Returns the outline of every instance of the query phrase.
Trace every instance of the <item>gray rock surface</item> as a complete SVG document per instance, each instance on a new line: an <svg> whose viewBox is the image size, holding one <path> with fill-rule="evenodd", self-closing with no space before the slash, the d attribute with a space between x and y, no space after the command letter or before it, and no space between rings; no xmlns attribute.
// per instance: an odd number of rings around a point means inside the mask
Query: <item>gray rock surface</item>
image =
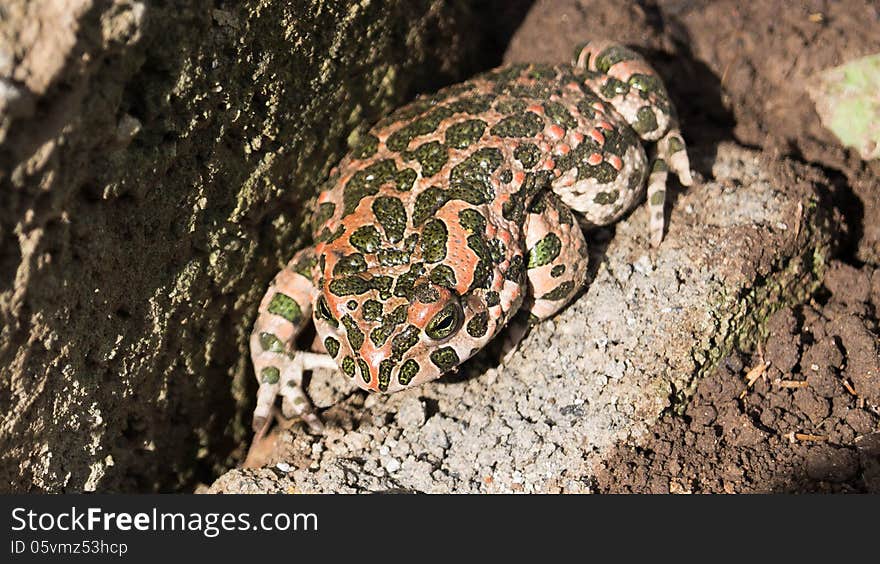
<svg viewBox="0 0 880 564"><path fill-rule="evenodd" d="M206 0L155 3L135 0L3 0L0 10L0 491L175 490L233 464L232 450L246 440L254 383L247 360L246 338L266 284L302 241L303 205L345 150L351 133L404 101L414 88L431 89L488 65L476 28L477 11L456 1L277 0L218 3Z"/></svg>
<svg viewBox="0 0 880 564"><path fill-rule="evenodd" d="M816 285L828 254L832 220L822 196L824 177L813 169L772 158L725 143L713 151L692 151L692 161L712 179L674 195L668 236L658 251L647 245L647 213L643 206L614 228L593 233L593 279L585 293L558 316L533 330L506 366L497 367L497 351L487 351L465 365L459 374L391 396L364 394L345 387L347 382L340 374L320 373L313 376L309 393L322 407L327 429L323 437L309 436L299 423L276 434L272 452L262 454L264 468L231 470L203 492L365 492L369 491L472 492L590 492L594 465L616 442L640 437L664 410L680 411L699 378L735 345L748 349L761 334L768 315L785 304L803 300Z"/></svg>

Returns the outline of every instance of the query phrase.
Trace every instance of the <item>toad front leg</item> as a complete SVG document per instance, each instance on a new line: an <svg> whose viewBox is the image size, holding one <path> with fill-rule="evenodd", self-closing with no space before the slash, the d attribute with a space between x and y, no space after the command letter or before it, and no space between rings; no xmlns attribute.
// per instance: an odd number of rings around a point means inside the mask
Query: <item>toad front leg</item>
<svg viewBox="0 0 880 564"><path fill-rule="evenodd" d="M539 195L529 210L526 227L526 243L528 250L527 275L529 286L529 294L522 307L530 313L530 322L538 322L549 318L571 301L585 283L589 258L586 240L572 212L554 192L546 192Z"/></svg>
<svg viewBox="0 0 880 564"><path fill-rule="evenodd" d="M505 352L503 363L508 364L521 341L533 325L551 317L560 310L576 296L586 282L589 262L588 247L583 232L571 211L555 193L548 191L538 195L530 207L526 218L525 241L527 249L527 272L528 292L518 315L508 324L508 331L504 346Z"/></svg>
<svg viewBox="0 0 880 564"><path fill-rule="evenodd" d="M296 350L295 339L310 321L313 305L317 292L313 279L315 264L313 249L305 249L297 254L275 278L260 305L259 312L250 340L251 356L256 376L260 382L253 422L254 432L263 433L272 413L275 399L280 394L282 398L282 413L286 419L298 415L307 423L312 431L320 432L323 426L312 405L305 394L302 386L303 372L317 368L336 368L336 363L328 355Z"/></svg>

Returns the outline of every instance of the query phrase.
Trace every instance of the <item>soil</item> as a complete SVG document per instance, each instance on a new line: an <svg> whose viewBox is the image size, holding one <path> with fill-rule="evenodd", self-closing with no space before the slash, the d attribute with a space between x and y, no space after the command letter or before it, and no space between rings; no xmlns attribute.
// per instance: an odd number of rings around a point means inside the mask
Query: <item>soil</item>
<svg viewBox="0 0 880 564"><path fill-rule="evenodd" d="M641 444L621 446L596 469L598 492L705 492L880 492L880 444L877 376L880 372L876 322L869 313L880 305L877 282L880 272L873 270L874 290L872 297L868 269L858 269L836 262L826 276L824 290L830 293L829 300L781 310L768 321L769 335L761 355L736 353L723 360L719 368L699 385L696 394L682 416L666 416ZM768 364L765 373L749 388L742 373Z"/></svg>
<svg viewBox="0 0 880 564"><path fill-rule="evenodd" d="M628 44L645 54L664 77L679 110L686 139L693 144L710 144L729 139L774 155L785 155L821 168L831 181L831 198L845 220L836 251L822 285L807 305L780 310L769 320L762 348L736 351L701 383L683 413L667 413L643 439L619 445L595 469L595 491L608 493L631 492L880 492L880 351L878 325L880 301L880 162L866 163L824 129L804 92L813 74L856 57L880 51L880 7L871 1L742 3L735 0L639 2L635 1L537 1L512 41L505 60L562 61L568 54L571 35L609 37ZM746 374L757 375L766 368L749 387Z"/></svg>

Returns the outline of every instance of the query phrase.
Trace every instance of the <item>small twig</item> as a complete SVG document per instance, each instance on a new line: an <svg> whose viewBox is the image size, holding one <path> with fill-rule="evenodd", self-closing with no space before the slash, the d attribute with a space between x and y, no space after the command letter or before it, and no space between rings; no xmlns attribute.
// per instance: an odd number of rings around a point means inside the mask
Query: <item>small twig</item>
<svg viewBox="0 0 880 564"><path fill-rule="evenodd" d="M801 380L789 380L777 379L774 383L780 387L785 388L799 388L808 387L809 384L805 381Z"/></svg>
<svg viewBox="0 0 880 564"><path fill-rule="evenodd" d="M847 391L849 393L853 396L857 398L861 397L856 392L850 383L847 378L841 378L841 380L842 384Z"/></svg>
<svg viewBox="0 0 880 564"><path fill-rule="evenodd" d="M770 361L765 361L760 364L750 369L746 376L747 383L748 387L753 386L756 381L764 374L766 370L770 365Z"/></svg>
<svg viewBox="0 0 880 564"><path fill-rule="evenodd" d="M771 365L770 361L762 361L762 362L752 368L746 373L745 377L747 385L747 390L744 390L738 398L743 399L748 391L754 384L766 371L766 369ZM759 349L759 356L763 356Z"/></svg>
<svg viewBox="0 0 880 564"><path fill-rule="evenodd" d="M738 58L739 57L735 57L734 59L728 62L723 71L722 74L720 81L720 86L723 87L729 70L732 65L737 62Z"/></svg>
<svg viewBox="0 0 880 564"><path fill-rule="evenodd" d="M799 441L814 442L823 442L828 440L828 437L824 435L820 435L801 433L790 432L786 436L792 444Z"/></svg>

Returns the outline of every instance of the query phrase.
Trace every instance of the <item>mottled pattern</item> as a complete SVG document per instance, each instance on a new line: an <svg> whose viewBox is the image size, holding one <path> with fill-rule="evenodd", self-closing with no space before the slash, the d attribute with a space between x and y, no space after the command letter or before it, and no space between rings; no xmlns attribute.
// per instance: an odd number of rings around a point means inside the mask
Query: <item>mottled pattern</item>
<svg viewBox="0 0 880 564"><path fill-rule="evenodd" d="M300 252L276 278L261 306L252 341L252 357L261 382L254 424L264 421L277 394L283 395L283 414L303 416L314 428L320 425L301 389L302 371L333 364L365 390L391 392L432 380L455 367L486 345L521 308L533 322L549 317L570 301L584 282L587 270L587 245L572 209L580 215L580 225L606 225L618 219L644 197L647 184L652 244L663 240L666 174L672 169L684 185L691 184L687 156L672 106L661 80L639 55L617 44L594 42L577 49L573 66L519 65L504 67L412 102L379 122L338 166L318 198L313 223L315 246ZM296 351L292 341L311 318L329 356ZM656 141L656 157L650 167L642 141Z"/></svg>

